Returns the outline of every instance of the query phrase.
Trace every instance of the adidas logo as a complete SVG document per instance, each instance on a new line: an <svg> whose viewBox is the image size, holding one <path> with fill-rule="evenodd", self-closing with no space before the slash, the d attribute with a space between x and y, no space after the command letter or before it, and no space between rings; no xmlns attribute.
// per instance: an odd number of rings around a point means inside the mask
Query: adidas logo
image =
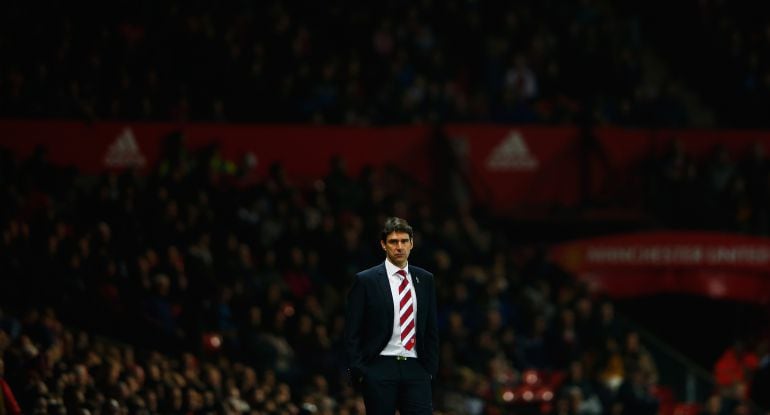
<svg viewBox="0 0 770 415"><path fill-rule="evenodd" d="M490 170L496 171L513 170L533 170L537 169L539 162L530 151L523 137L519 131L515 130L511 130L507 136L492 150L486 161L486 167Z"/></svg>
<svg viewBox="0 0 770 415"><path fill-rule="evenodd" d="M104 158L104 162L105 166L114 168L135 167L143 167L146 163L146 158L142 155L133 132L130 128L126 127L123 130L110 145Z"/></svg>

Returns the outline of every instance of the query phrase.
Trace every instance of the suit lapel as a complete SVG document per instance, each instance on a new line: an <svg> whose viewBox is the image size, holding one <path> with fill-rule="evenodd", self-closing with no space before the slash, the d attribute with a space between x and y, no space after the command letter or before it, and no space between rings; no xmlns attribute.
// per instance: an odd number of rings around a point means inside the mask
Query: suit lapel
<svg viewBox="0 0 770 415"><path fill-rule="evenodd" d="M385 308L387 321L392 324L394 317L394 305L393 298L390 287L389 277L387 274L384 262L378 269L378 275L376 279L379 290L381 295L381 299Z"/></svg>
<svg viewBox="0 0 770 415"><path fill-rule="evenodd" d="M410 266L409 271L412 277L412 282L415 288L417 307L416 322L417 332L420 333L422 328L424 325L426 313L424 312L426 304L425 303L425 294L424 296L425 284L420 282L420 276L419 272Z"/></svg>

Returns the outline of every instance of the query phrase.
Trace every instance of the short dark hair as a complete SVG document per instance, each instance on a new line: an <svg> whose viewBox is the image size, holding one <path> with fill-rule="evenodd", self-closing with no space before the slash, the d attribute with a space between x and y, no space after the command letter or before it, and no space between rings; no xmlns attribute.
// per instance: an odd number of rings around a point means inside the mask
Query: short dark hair
<svg viewBox="0 0 770 415"><path fill-rule="evenodd" d="M408 234L411 240L413 237L413 230L406 220L396 217L390 217L386 219L383 230L382 229L381 240L385 243L387 236L393 232L403 232Z"/></svg>

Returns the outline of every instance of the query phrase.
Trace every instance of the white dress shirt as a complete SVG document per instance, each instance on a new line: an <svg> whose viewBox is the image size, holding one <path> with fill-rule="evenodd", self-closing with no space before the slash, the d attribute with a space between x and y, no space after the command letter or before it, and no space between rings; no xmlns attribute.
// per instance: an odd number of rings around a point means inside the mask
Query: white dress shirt
<svg viewBox="0 0 770 415"><path fill-rule="evenodd" d="M400 315L399 302L399 294L398 290L403 277L397 273L402 269L393 264L386 258L385 263L386 273L388 277L392 298L393 299L394 315L391 337L386 346L380 354L386 356L394 356L417 357L416 347L411 350L407 350L401 340L401 329L398 316ZM408 263L403 269L407 274L406 278L409 282L408 287L411 291L412 302L416 333L417 313L417 299L412 277L408 270Z"/></svg>

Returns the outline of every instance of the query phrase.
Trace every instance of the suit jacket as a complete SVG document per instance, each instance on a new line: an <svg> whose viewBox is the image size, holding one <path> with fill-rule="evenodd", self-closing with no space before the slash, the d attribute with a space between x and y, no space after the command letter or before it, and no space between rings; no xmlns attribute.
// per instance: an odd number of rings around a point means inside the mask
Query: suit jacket
<svg viewBox="0 0 770 415"><path fill-rule="evenodd" d="M348 360L349 373L354 380L360 379L367 364L377 357L387 344L392 335L394 316L394 304L384 262L379 265L358 273L348 294L347 301L345 333L345 347ZM418 360L431 376L435 376L438 368L439 342L437 325L436 294L433 274L421 268L409 265L409 272L412 277L417 300L416 321L416 349Z"/></svg>

